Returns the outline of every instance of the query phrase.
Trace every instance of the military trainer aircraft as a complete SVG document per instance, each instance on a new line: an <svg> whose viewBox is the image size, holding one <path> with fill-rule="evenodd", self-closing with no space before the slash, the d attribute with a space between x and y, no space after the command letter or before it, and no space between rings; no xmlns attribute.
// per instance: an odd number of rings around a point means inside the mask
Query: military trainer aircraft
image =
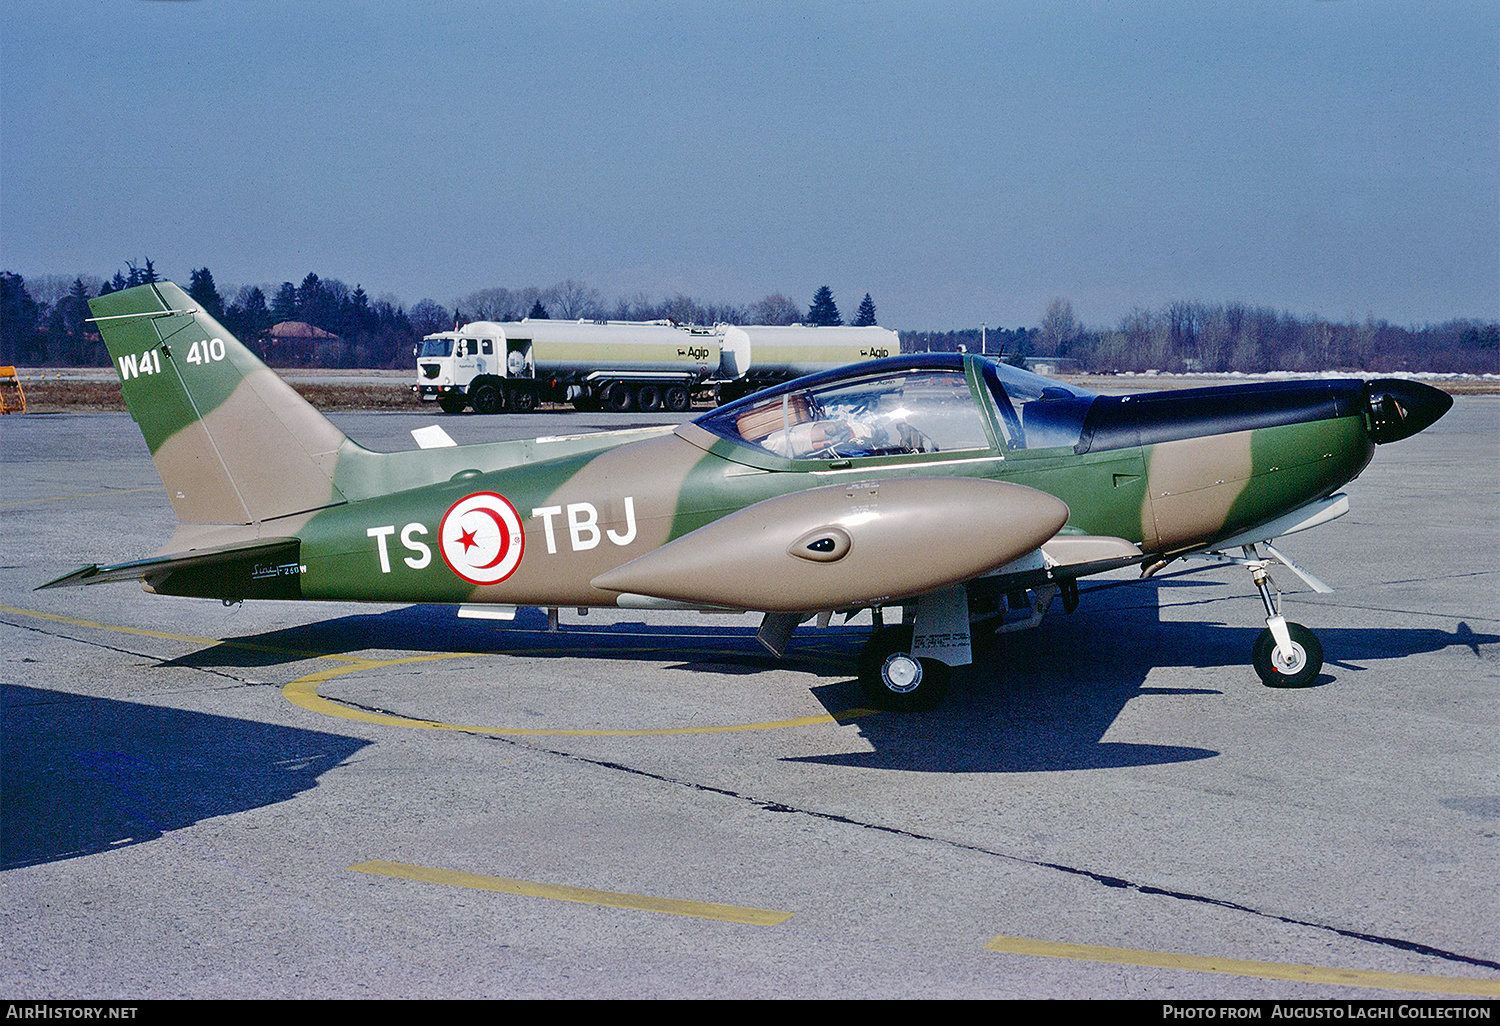
<svg viewBox="0 0 1500 1026"><path fill-rule="evenodd" d="M800 623L870 610L876 626L859 659L859 679L869 700L888 709L926 708L942 697L950 667L968 664L978 632L1033 627L1055 600L1069 612L1078 604L1078 578L1136 565L1148 576L1177 558L1243 565L1264 602L1266 626L1250 655L1261 680L1274 687L1303 687L1316 680L1324 658L1314 633L1284 617L1267 569L1280 565L1320 592L1328 588L1277 551L1273 540L1338 518L1349 506L1340 488L1363 470L1376 446L1420 431L1452 406L1446 393L1419 383L1396 379L1286 381L1117 396L1099 395L968 354L908 355L806 377L721 406L689 423L589 435L456 446L442 433L418 450L378 454L348 439L174 284L162 281L92 299L93 313L180 523L158 555L134 562L83 567L42 588L138 579L147 592L234 600L268 598L453 604L462 615L508 615L518 606L759 611L761 644L780 656Z"/></svg>

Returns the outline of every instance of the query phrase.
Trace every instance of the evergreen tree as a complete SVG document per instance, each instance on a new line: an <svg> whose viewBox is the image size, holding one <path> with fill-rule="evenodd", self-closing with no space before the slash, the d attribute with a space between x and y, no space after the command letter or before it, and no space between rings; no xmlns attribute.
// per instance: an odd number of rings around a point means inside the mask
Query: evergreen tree
<svg viewBox="0 0 1500 1026"><path fill-rule="evenodd" d="M337 315L337 299L334 279L324 281L314 273L309 273L297 290L299 319L334 334L340 333Z"/></svg>
<svg viewBox="0 0 1500 1026"><path fill-rule="evenodd" d="M242 306L249 337L257 338L272 326L273 322L263 291L258 287L251 287L245 294Z"/></svg>
<svg viewBox="0 0 1500 1026"><path fill-rule="evenodd" d="M192 271L189 286L187 290L189 296L196 301L203 310L216 320L222 321L224 317L223 300L217 289L211 271L206 267Z"/></svg>
<svg viewBox="0 0 1500 1026"><path fill-rule="evenodd" d="M548 312L539 299L533 305L527 317L533 319L549 319Z"/></svg>
<svg viewBox="0 0 1500 1026"><path fill-rule="evenodd" d="M352 339L363 339L373 334L378 326L375 315L370 306L369 298L361 286L357 284L355 290L347 295L341 306L341 318L348 336Z"/></svg>
<svg viewBox="0 0 1500 1026"><path fill-rule="evenodd" d="M8 365L33 361L38 348L37 326L39 310L36 303L31 296L21 275L10 272L0 273L0 361Z"/></svg>
<svg viewBox="0 0 1500 1026"><path fill-rule="evenodd" d="M76 277L68 293L55 302L47 318L46 328L51 343L49 357L60 362L64 361L75 366L84 366L90 362L86 349L86 335L89 329L87 319L91 314L88 306L89 290L80 277Z"/></svg>
<svg viewBox="0 0 1500 1026"><path fill-rule="evenodd" d="M259 287L243 287L236 299L225 311L224 326L259 354L258 344L262 336L275 322L266 301L264 293Z"/></svg>
<svg viewBox="0 0 1500 1026"><path fill-rule="evenodd" d="M852 325L859 327L877 325L875 306L869 293L866 293L859 307Z"/></svg>
<svg viewBox="0 0 1500 1026"><path fill-rule="evenodd" d="M284 281L278 289L271 306L271 313L275 323L298 320L298 299L296 287L288 281Z"/></svg>
<svg viewBox="0 0 1500 1026"><path fill-rule="evenodd" d="M808 324L818 326L837 326L843 323L829 287L825 285L817 289L806 319Z"/></svg>
<svg viewBox="0 0 1500 1026"><path fill-rule="evenodd" d="M126 261L130 272L126 280L127 288L145 284L155 283L159 280L154 268L153 262L147 257L144 268L139 267L130 261Z"/></svg>

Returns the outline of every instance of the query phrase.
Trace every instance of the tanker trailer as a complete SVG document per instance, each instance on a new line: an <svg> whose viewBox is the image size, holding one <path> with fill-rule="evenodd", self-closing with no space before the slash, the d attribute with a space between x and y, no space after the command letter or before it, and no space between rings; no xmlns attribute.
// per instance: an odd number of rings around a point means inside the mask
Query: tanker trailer
<svg viewBox="0 0 1500 1026"><path fill-rule="evenodd" d="M721 351L717 383L720 402L727 402L765 387L798 377L868 360L900 355L899 337L895 331L881 327L722 325L718 328Z"/></svg>

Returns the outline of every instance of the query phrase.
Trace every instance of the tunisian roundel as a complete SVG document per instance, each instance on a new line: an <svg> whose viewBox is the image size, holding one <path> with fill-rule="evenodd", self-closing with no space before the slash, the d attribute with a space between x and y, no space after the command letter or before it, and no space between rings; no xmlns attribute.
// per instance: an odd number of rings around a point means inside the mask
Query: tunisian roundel
<svg viewBox="0 0 1500 1026"><path fill-rule="evenodd" d="M455 574L474 584L489 585L499 583L511 575L520 563L524 548L524 537L520 518L512 504L498 493L482 492L470 495L454 504L446 513L439 528L441 552L446 563Z"/></svg>

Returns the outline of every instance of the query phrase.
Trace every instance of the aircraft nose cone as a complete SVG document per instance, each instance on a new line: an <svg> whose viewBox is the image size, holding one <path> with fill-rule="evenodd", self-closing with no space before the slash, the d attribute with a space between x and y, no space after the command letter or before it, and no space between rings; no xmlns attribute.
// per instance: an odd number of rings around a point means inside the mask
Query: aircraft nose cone
<svg viewBox="0 0 1500 1026"><path fill-rule="evenodd" d="M1437 420L1451 408L1454 400L1447 393L1419 382L1401 379L1378 379L1366 382L1365 390L1369 419L1369 434L1376 443L1382 444L1406 438L1422 430Z"/></svg>

